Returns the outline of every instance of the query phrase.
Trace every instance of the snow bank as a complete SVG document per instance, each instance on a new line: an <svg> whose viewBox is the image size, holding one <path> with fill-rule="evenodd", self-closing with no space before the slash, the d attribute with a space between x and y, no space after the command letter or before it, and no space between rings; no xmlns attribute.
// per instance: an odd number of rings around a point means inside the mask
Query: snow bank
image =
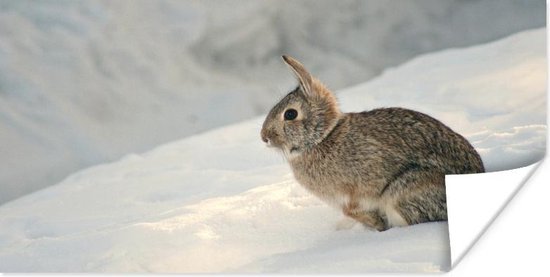
<svg viewBox="0 0 550 277"><path fill-rule="evenodd" d="M23 1L0 1L0 150L3 166L0 170L0 203L57 182L70 173L93 164L119 159L124 154L144 151L159 144L264 113L276 100L278 90L285 90L292 80L285 67L280 66L280 54L287 53L298 57L332 87L339 88L364 81L380 73L386 66L398 64L418 54L449 47L470 45L492 40L517 31L545 25L544 0L525 3L512 0L458 1L408 1L399 5L388 5L386 1L340 1L336 10L333 1L222 1ZM315 6L315 12L306 12L311 6Z"/></svg>
<svg viewBox="0 0 550 277"><path fill-rule="evenodd" d="M218 129L165 145L141 155L130 155L117 162L93 167L73 175L57 185L29 195L0 207L0 272L241 272L330 273L357 273L369 271L441 271L449 268L449 257L447 224L443 222L423 224L379 232L368 231L357 225L348 229L336 230L342 215L303 190L293 179L282 157L264 146L258 135L263 118L256 119ZM414 108L438 117L457 131L466 135L480 151L487 168L495 170L508 166L517 166L540 157L544 154L545 84L545 29L521 33L491 44L465 49L451 50L424 56L389 71L373 81L340 92L339 97L345 110L361 110L381 106L402 106Z"/></svg>

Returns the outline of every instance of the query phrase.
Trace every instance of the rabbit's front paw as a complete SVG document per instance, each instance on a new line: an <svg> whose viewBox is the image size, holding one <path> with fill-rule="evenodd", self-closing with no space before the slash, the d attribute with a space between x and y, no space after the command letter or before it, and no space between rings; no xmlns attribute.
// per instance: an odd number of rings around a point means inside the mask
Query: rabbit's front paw
<svg viewBox="0 0 550 277"><path fill-rule="evenodd" d="M343 230L348 230L354 227L357 223L357 221L351 218L346 216L347 217L344 217L336 223L335 229L338 231Z"/></svg>

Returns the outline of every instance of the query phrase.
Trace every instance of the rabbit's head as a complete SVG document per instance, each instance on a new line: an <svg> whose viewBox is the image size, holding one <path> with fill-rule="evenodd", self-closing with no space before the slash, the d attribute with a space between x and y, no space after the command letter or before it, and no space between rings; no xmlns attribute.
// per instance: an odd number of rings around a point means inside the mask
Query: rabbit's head
<svg viewBox="0 0 550 277"><path fill-rule="evenodd" d="M341 114L335 97L323 84L309 73L299 61L287 56L283 56L283 60L292 70L296 76L299 82L299 86L287 95L276 105L271 110L264 121L261 133L262 140L270 146L281 149L287 158L295 156L319 143L327 136L337 123Z"/></svg>

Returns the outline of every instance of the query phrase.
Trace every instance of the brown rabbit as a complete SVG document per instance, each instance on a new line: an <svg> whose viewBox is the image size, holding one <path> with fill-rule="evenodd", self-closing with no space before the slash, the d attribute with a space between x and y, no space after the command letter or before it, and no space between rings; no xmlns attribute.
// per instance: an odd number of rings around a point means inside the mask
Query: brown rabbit
<svg viewBox="0 0 550 277"><path fill-rule="evenodd" d="M482 173L484 169L480 156L467 140L436 119L422 113L401 108L384 108L358 113L342 113L339 109L335 96L300 63L291 57L283 56L284 61L295 73L299 81L299 86L283 98L268 114L261 131L262 140L271 146L281 149L289 163L298 182L319 198L343 210L344 214L367 226L381 231L396 226L403 226L425 222L447 220L444 174Z"/></svg>

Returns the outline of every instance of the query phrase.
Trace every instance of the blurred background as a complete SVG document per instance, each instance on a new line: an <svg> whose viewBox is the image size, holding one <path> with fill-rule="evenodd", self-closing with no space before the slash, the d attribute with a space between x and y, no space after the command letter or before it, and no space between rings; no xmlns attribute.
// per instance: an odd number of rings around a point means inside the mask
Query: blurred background
<svg viewBox="0 0 550 277"><path fill-rule="evenodd" d="M280 59L280 54L289 54L299 59L318 77L335 90L367 81L385 70L421 54L449 48L470 46L498 39L519 31L545 26L545 0L420 0L398 1L370 0L296 0L292 1L264 0L198 1L72 1L66 0L22 1L0 0L0 200L0 204L36 190L55 184L73 172L92 165L116 160L128 153L143 152L165 142L179 139L220 126L265 114L273 104L296 83Z"/></svg>

